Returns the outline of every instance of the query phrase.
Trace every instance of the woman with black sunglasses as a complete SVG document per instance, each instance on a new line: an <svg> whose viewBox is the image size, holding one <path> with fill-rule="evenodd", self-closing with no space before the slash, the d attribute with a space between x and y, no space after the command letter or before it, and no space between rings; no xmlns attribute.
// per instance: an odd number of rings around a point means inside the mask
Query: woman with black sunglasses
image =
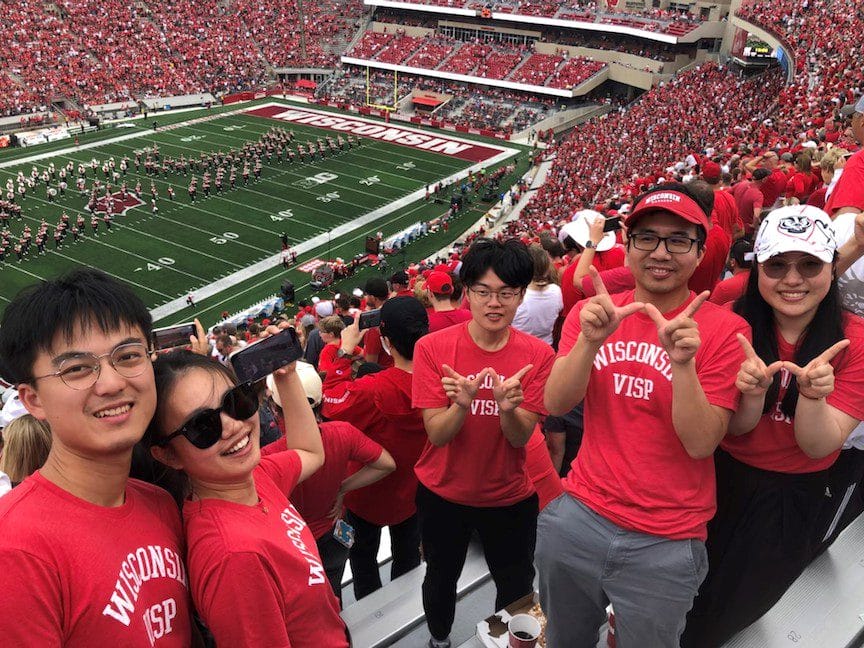
<svg viewBox="0 0 864 648"><path fill-rule="evenodd" d="M276 385L286 416L285 434L288 450L261 459L257 391L253 385L238 385L230 369L203 356L183 351L160 356L154 364L158 406L145 439L155 458L178 473L178 486L186 534L190 585L197 611L219 646L272 646L348 648L346 631L317 550L314 537L288 498L293 488L323 465L323 449L315 418L293 364L275 372Z"/></svg>
<svg viewBox="0 0 864 648"><path fill-rule="evenodd" d="M810 205L780 208L770 213L761 225L754 245L755 260L744 295L733 306L752 326L752 344L739 334L738 339L746 354L735 382L741 394L740 404L729 424L729 432L715 455L717 486L717 515L708 526L709 572L691 609L681 644L684 648L718 646L768 611L809 564L842 511L843 492L832 492L831 468L851 431L864 419L864 319L842 311L836 276L837 246L827 214Z"/></svg>

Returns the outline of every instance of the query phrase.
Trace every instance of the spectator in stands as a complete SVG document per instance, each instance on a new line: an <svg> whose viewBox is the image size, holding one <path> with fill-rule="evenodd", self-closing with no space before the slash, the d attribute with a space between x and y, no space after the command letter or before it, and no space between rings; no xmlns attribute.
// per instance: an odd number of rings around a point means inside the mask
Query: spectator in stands
<svg viewBox="0 0 864 648"><path fill-rule="evenodd" d="M864 146L848 159L838 182L826 203L825 210L835 220L843 214L857 214L864 210ZM851 119L850 127L853 136L860 146L864 144L864 94L855 104L847 105L842 112L843 116Z"/></svg>
<svg viewBox="0 0 864 648"><path fill-rule="evenodd" d="M771 608L809 563L827 531L837 507L829 501L828 473L850 433L864 416L864 319L843 312L834 271L838 248L826 215L816 208L805 206L776 209L761 224L754 246L756 261L744 294L735 304L735 311L753 325L753 344L740 334L738 339L746 354L735 383L742 395L738 410L729 420L729 433L717 455L717 515L709 524L708 547L709 573L691 610L682 646L720 645Z"/></svg>
<svg viewBox="0 0 864 648"><path fill-rule="evenodd" d="M553 332L563 309L563 300L557 274L551 263L550 257L542 247L536 244L529 247L534 269L533 277L525 291L523 299L518 308L512 324L514 328L534 336L550 345L553 343Z"/></svg>
<svg viewBox="0 0 864 648"><path fill-rule="evenodd" d="M410 280L407 273L402 270L393 273L390 279L390 288L392 296L413 296L413 293L410 288Z"/></svg>
<svg viewBox="0 0 864 648"><path fill-rule="evenodd" d="M721 305L734 301L743 294L747 284L752 263L753 242L743 238L735 241L731 247L729 256L728 267L731 272L732 276L718 283L712 292L709 301L716 304Z"/></svg>
<svg viewBox="0 0 864 648"><path fill-rule="evenodd" d="M420 535L415 503L417 483L414 467L427 440L420 409L412 408L411 397L414 348L417 341L428 332L428 318L421 304L412 297L394 297L382 305L381 326L382 340L394 358L394 367L353 380L350 371L350 350L359 343L362 333L355 322L344 330L342 340L342 359L334 362L334 371L327 375L322 412L328 419L349 422L387 449L395 459L396 471L372 486L348 494L345 499L348 510L346 519L355 530L355 542L349 555L356 599L360 599L382 587L377 558L382 527L389 527L392 556L391 581L420 565Z"/></svg>
<svg viewBox="0 0 864 648"><path fill-rule="evenodd" d="M133 446L140 440L157 404L148 350L153 320L142 301L129 288L94 269L77 269L62 277L36 284L18 294L5 309L0 330L0 357L5 377L17 383L18 396L32 416L50 426L52 442L46 464L0 501L0 634L7 645L90 645L95 637L118 646L147 644L152 624L160 624L164 646L190 646L192 635L181 521L175 505L161 489L128 478ZM165 567L164 578L148 578L140 561L157 561Z"/></svg>
<svg viewBox="0 0 864 648"><path fill-rule="evenodd" d="M352 424L336 420L318 424L326 460L324 466L296 487L291 495L291 500L315 537L317 547L330 584L341 606L342 600L341 592L344 567L349 555L349 547L333 533L344 513L343 500L347 494L381 480L396 468L393 457L377 443L366 436ZM296 365L310 406L317 411L322 399L322 379L309 364ZM262 449L262 456L288 450L284 436L274 443ZM278 389L272 388L271 392L284 427L284 412L281 407ZM268 376L268 385L275 385L275 380ZM347 370L350 375L350 363Z"/></svg>
<svg viewBox="0 0 864 648"><path fill-rule="evenodd" d="M459 275L467 288L472 320L423 337L417 343L414 356L413 405L422 409L428 441L415 469L419 482L417 500L423 550L428 565L423 585L423 600L432 648L450 646L449 635L455 612L456 585L472 533L476 528L496 587L496 610L533 591L533 562L538 501L525 466L525 447L543 411L542 388L551 366L552 352L548 345L509 326L533 274L533 262L524 244L513 239L503 243L482 238L475 240L465 255Z"/></svg>
<svg viewBox="0 0 864 648"><path fill-rule="evenodd" d="M3 428L3 444L0 456L0 472L4 473L10 478L12 485L18 484L41 467L47 458L51 445L51 433L47 425L28 414L15 419Z"/></svg>
<svg viewBox="0 0 864 648"><path fill-rule="evenodd" d="M784 189L784 204L791 205L806 203L810 195L814 190L817 180L813 173L812 164L812 153L808 148L799 153L795 158L794 165L794 173L790 176Z"/></svg>
<svg viewBox="0 0 864 648"><path fill-rule="evenodd" d="M425 286L431 306L427 311L430 333L457 324L471 320L471 311L457 306L461 295L456 296L453 278L448 271L434 270L426 277Z"/></svg>
<svg viewBox="0 0 864 648"><path fill-rule="evenodd" d="M703 254L699 264L690 279L689 284L690 289L698 293L706 290L711 291L720 280L725 268L731 246L732 239L722 226L709 217L709 228ZM717 196L721 195L721 200L725 200L721 192L715 191L705 180L694 180L687 183L687 187L707 214L714 214L714 203ZM723 209L730 208L728 204Z"/></svg>
<svg viewBox="0 0 864 648"><path fill-rule="evenodd" d="M345 327L345 324L340 316L335 315L331 315L320 320L318 324L318 330L322 340L325 345L320 354L318 365L318 371L326 375L330 371L339 350L341 342L340 336ZM363 350L351 348L351 356L357 355Z"/></svg>
<svg viewBox="0 0 864 648"><path fill-rule="evenodd" d="M723 188L721 168L716 162L709 161L702 167L701 178L710 186L714 193L714 204L711 216L711 222L725 231L730 241L734 241L744 235L743 223L739 214L737 204L732 194Z"/></svg>
<svg viewBox="0 0 864 648"><path fill-rule="evenodd" d="M364 343L365 361L378 364L383 368L393 367L393 359L381 345L381 338L379 330L375 327L370 329L365 336ZM379 277L368 278L364 291L368 309L380 309L390 296L390 291L386 281Z"/></svg>
<svg viewBox="0 0 864 648"><path fill-rule="evenodd" d="M751 235L758 226L765 196L760 188L770 173L767 169L759 168L753 172L752 181L742 180L734 186L732 191L746 235Z"/></svg>
<svg viewBox="0 0 864 648"><path fill-rule="evenodd" d="M567 315L557 361L546 385L545 400L551 414L561 414L585 398L585 430L582 446L564 483L566 493L550 504L538 520L537 564L540 574L540 598L548 620L546 635L549 646L589 646L596 643L607 603L612 603L616 619L616 640L626 645L677 646L687 612L707 569L705 549L706 525L714 513L713 453L726 431L726 423L738 404L733 375L743 356L733 352L736 332L747 333L747 324L739 317L705 301L707 294L693 295L687 284L701 258L709 224L705 211L683 185L658 187L640 196L627 220L628 235L627 262L636 277L636 290L609 296L594 270L597 295Z"/></svg>
<svg viewBox="0 0 864 648"><path fill-rule="evenodd" d="M745 165L748 171L754 172L759 168L763 168L770 173L763 181L759 188L763 195L763 208L769 209L773 208L783 192L787 182L787 176L780 165L779 155L774 151L769 151L761 155L757 156Z"/></svg>
<svg viewBox="0 0 864 648"><path fill-rule="evenodd" d="M219 645L348 646L344 625L338 614L338 603L330 587L311 530L287 498L294 488L321 467L324 460L322 444L313 413L293 364L277 371L274 380L285 412L285 443L288 450L261 458L259 443L258 397L250 385L238 385L231 370L192 352L179 351L160 356L154 364L158 404L145 441L156 459L180 474L179 489L174 498L183 501L190 586L197 611Z"/></svg>

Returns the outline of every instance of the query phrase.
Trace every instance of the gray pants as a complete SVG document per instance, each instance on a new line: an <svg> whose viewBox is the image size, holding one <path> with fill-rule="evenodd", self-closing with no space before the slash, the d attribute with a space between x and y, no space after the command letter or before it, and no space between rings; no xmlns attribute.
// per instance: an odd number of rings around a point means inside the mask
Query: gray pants
<svg viewBox="0 0 864 648"><path fill-rule="evenodd" d="M677 648L685 625L685 619L708 568L704 543L698 540L671 540L624 529L599 515L566 493L550 503L539 516L535 558L540 580L540 602L548 620L546 631L548 648L593 648L598 642L599 629L606 619L606 606L611 602L615 615L615 634L617 648Z"/></svg>

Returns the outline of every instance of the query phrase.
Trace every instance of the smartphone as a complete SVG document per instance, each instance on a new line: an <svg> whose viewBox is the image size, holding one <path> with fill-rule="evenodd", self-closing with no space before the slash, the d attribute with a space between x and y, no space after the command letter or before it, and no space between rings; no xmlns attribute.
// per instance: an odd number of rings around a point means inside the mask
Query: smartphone
<svg viewBox="0 0 864 648"><path fill-rule="evenodd" d="M279 333L252 344L230 355L230 361L240 383L252 383L264 378L278 369L297 360L302 357L303 351L294 328L287 328Z"/></svg>
<svg viewBox="0 0 864 648"><path fill-rule="evenodd" d="M360 330L377 327L380 325L381 317L380 309L373 310L362 312L359 317L358 326Z"/></svg>
<svg viewBox="0 0 864 648"><path fill-rule="evenodd" d="M152 331L152 345L155 351L162 350L190 344L190 336L196 336L197 332L194 322L190 322L174 326L158 328Z"/></svg>
<svg viewBox="0 0 864 648"><path fill-rule="evenodd" d="M622 227L621 220L621 216L614 216L605 219L603 231L608 232L620 230Z"/></svg>

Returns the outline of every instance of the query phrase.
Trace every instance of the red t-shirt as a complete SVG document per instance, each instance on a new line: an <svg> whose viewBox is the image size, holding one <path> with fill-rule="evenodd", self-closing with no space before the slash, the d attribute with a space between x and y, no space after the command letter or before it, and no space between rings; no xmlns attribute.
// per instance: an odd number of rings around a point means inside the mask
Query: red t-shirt
<svg viewBox="0 0 864 648"><path fill-rule="evenodd" d="M750 271L748 270L739 273L729 278L718 283L714 288L710 296L708 301L719 305L723 305L734 301L743 294L746 288L749 278Z"/></svg>
<svg viewBox="0 0 864 648"><path fill-rule="evenodd" d="M781 388L775 405L769 413L763 415L753 430L740 436L727 435L722 442L722 447L740 461L765 470L784 473L807 473L826 469L834 463L839 455L839 450L821 459L810 459L800 448L795 439L793 419L787 418L779 408L792 376L785 368L780 370ZM852 344L832 361L835 372L835 389L826 399L829 405L859 420L864 420L864 319L847 313L844 320L845 335ZM778 331L777 335L780 360L794 361L795 346L785 341Z"/></svg>
<svg viewBox="0 0 864 648"><path fill-rule="evenodd" d="M760 189L748 181L743 181L733 188L733 196L735 197L739 215L744 225L746 233L753 232L753 224L754 213L757 208L761 210L764 201L764 197Z"/></svg>
<svg viewBox="0 0 864 648"><path fill-rule="evenodd" d="M688 281L688 287L698 294L706 290L712 290L719 281L727 262L732 240L722 227L715 225L708 232L703 257Z"/></svg>
<svg viewBox="0 0 864 648"><path fill-rule="evenodd" d="M394 362L392 356L384 350L381 340L380 329L376 327L368 329L364 337L364 351L365 355L373 355L377 354L377 364L383 368L389 368L394 366Z"/></svg>
<svg viewBox="0 0 864 648"><path fill-rule="evenodd" d="M560 477L554 467L546 443L545 438L538 423L526 447L526 465L531 479L539 498L539 510L543 510L546 505L564 492Z"/></svg>
<svg viewBox="0 0 864 648"><path fill-rule="evenodd" d="M429 322L429 333L431 333L472 319L471 311L463 308L458 308L447 311L435 311L431 308L427 310Z"/></svg>
<svg viewBox="0 0 864 648"><path fill-rule="evenodd" d="M838 181L825 206L825 211L831 216L838 210L844 207L854 207L864 212L864 150L857 152L849 158Z"/></svg>
<svg viewBox="0 0 864 648"><path fill-rule="evenodd" d="M338 342L334 343L326 344L319 355L318 370L320 372L329 374L333 367L337 352L341 347L341 343ZM355 357L363 354L363 350L359 347L355 347L352 353ZM351 366L350 361L347 364L347 368L350 373Z"/></svg>
<svg viewBox="0 0 864 648"><path fill-rule="evenodd" d="M335 521L330 515L342 482L360 467L378 460L381 455L382 447L367 437L358 429L349 423L338 421L332 421L319 424L325 456L325 463L320 469L294 488L289 497L308 526L317 541L332 530ZM282 437L262 450L262 455L267 456L287 450L286 439ZM356 468L350 470L351 464L357 464Z"/></svg>
<svg viewBox="0 0 864 648"><path fill-rule="evenodd" d="M785 189L788 178L786 174L778 166L769 176L764 179L759 187L759 189L763 195L763 207L767 208L771 208L781 194Z"/></svg>
<svg viewBox="0 0 864 648"><path fill-rule="evenodd" d="M525 499L534 491L525 463L525 448L513 448L501 432L498 406L492 394L491 378L482 383L460 430L450 442L442 447L436 447L427 442L415 468L418 479L427 488L441 497L455 503L478 507L507 506ZM508 341L502 349L491 353L482 349L471 339L466 322L422 337L415 346L412 394L413 406L420 408L446 408L451 404L441 384L443 363L465 377L474 376L486 367L492 367L504 381L531 362L534 366L521 381L524 394L523 409L542 415L546 414L543 402L543 389L554 359L551 347L534 337L510 327Z"/></svg>
<svg viewBox="0 0 864 648"><path fill-rule="evenodd" d="M827 185L824 185L812 193L809 197L806 204L814 206L820 209L824 209L828 187Z"/></svg>
<svg viewBox="0 0 864 648"><path fill-rule="evenodd" d="M628 266L622 266L601 272L600 276L607 290L610 294L614 294L624 292L631 290L635 287L635 280ZM595 296L596 292L590 275L586 275L582 280L582 290L586 298Z"/></svg>
<svg viewBox="0 0 864 648"><path fill-rule="evenodd" d="M734 239L736 230L743 230L743 224L734 196L729 192L724 190L714 191L714 206L712 214L712 222L716 225L721 227L728 236L730 241Z"/></svg>
<svg viewBox="0 0 864 648"><path fill-rule="evenodd" d="M264 457L253 473L260 503L252 506L215 499L187 501L182 508L187 538L191 589L198 612L220 646L266 646L276 648L317 648L321 646L348 648L344 624L339 616L339 606L328 581L311 531L286 495L294 489L300 476L301 464L297 452L287 451Z"/></svg>
<svg viewBox="0 0 864 648"><path fill-rule="evenodd" d="M562 314L564 317L583 296L574 286L573 279L581 255L577 255L562 273L561 282L562 295L564 306ZM609 250L602 252L595 252L592 265L600 272L622 267L625 260L625 249L623 245L616 245ZM590 285L590 275L586 275Z"/></svg>
<svg viewBox="0 0 864 648"><path fill-rule="evenodd" d="M0 500L0 643L5 646L88 648L100 644L122 646L188 647L191 642L191 626L182 527L177 506L162 489L133 479L127 481L124 505L104 508L82 500L43 478L38 471Z"/></svg>
<svg viewBox="0 0 864 648"><path fill-rule="evenodd" d="M581 448L564 483L565 490L604 517L624 528L671 539L706 538L706 523L713 517L716 507L713 457L697 460L689 457L672 424L672 369L668 355L659 343L656 324L642 312L626 317L596 354L584 403L584 433ZM735 411L739 395L734 380L744 355L735 336L739 332L749 336L749 326L741 317L707 302L695 314L702 343L695 357L697 374L709 404ZM558 356L565 356L575 344L581 329L579 319L580 303L568 316L563 329ZM633 291L611 296L615 305L633 303ZM692 292L686 303L664 316L672 319L696 296Z"/></svg>
<svg viewBox="0 0 864 648"><path fill-rule="evenodd" d="M364 488L346 494L345 503L348 509L367 521L380 526L399 524L416 513L415 499L417 483L414 467L427 441L421 411L411 404L412 373L393 367L349 383L350 375L342 382L325 386L322 414L330 419L347 421L363 431L367 436L380 444L392 455L397 469L381 480Z"/></svg>

